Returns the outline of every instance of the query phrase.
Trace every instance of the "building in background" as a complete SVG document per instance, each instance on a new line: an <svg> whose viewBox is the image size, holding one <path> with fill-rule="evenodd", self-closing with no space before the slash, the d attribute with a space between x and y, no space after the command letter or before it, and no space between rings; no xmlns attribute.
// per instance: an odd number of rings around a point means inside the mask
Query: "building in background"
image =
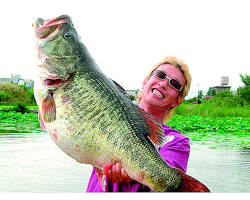
<svg viewBox="0 0 250 200"><path fill-rule="evenodd" d="M23 79L22 80L21 75L15 74L11 74L11 78L0 78L0 83L13 83L19 85L24 85L29 88L33 88L34 86L34 81L32 80L27 79Z"/></svg>
<svg viewBox="0 0 250 200"><path fill-rule="evenodd" d="M230 90L231 86L227 85L229 84L229 77L227 76L222 76L221 79L221 85L208 88L210 89L208 90L214 90L216 93L217 95L219 91L224 90Z"/></svg>

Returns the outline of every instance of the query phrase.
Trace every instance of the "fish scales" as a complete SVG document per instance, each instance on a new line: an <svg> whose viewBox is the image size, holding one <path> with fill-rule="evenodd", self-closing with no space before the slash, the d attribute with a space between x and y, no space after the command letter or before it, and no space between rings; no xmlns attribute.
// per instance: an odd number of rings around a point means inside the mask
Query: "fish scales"
<svg viewBox="0 0 250 200"><path fill-rule="evenodd" d="M126 171L130 177L149 187L154 191L175 191L183 185L183 177L189 177L179 170L171 167L166 163L148 137L154 130L160 144L163 132L160 123L141 110L126 97L120 87L109 78L103 74L92 58L84 45L80 43L78 34L74 28L70 17L64 15L54 19L46 20L38 19L35 24L35 30L38 47L38 65L40 72L38 80L35 81L35 96L42 118L44 124L51 137L58 147L68 155L81 163L90 164L102 170L106 163L114 163L119 162ZM190 179L197 184L191 177Z"/></svg>
<svg viewBox="0 0 250 200"><path fill-rule="evenodd" d="M106 91L111 89L102 81L102 90L99 83L97 87L96 81L100 77L95 77L87 84L81 84L80 80L75 82L79 83L80 87L85 87L82 85L89 85L94 84L91 90L91 94L89 91L89 98L85 100L84 104L81 102L76 100L75 103L79 106L74 106L75 113L79 113L83 112L84 114L71 115L71 124L78 120L74 120L80 116L83 120L87 118L88 123L84 125L85 133L89 135L81 139L82 140L86 141L82 144L96 152L91 155L94 156L100 155L101 147L100 149L96 143L101 144L99 145L108 144L109 147L104 147L110 149L109 153L114 152L111 157L114 158L110 161L121 161L122 159L127 160L128 164L131 168L137 169L141 171L146 170L150 171L157 166L155 162L163 162L158 159L158 151L154 162L151 162L148 169L145 168L144 160L146 155L151 153L153 146L148 138L142 137L138 137L138 132L148 132L148 129L142 130L140 125L136 130L137 125L135 122L139 123L136 117L132 118L131 115L127 115L127 113L132 105L133 104L129 104L129 108L124 102L121 106L120 98L116 96L121 93L118 93L114 87L109 93ZM96 123L95 118L90 119L88 115L91 115L92 111L96 108L102 108L101 104L102 105L106 105L106 107L111 109L111 112L106 112L110 110L102 110L102 113L105 113L105 120L103 123L103 129L107 131L105 131L107 136L103 138L103 131L99 131L101 135L98 135L98 131L92 128L91 124ZM109 122L106 126L105 121L110 122L114 119L119 119L116 127L112 126L111 127ZM146 143L150 144L150 148L145 148L144 144ZM102 98L103 96L107 96L107 94L111 94L109 98ZM121 96L125 101L129 101L125 96ZM125 133L123 135L115 134L117 132L121 132ZM135 147L136 145L137 151L129 151ZM82 109L82 104L84 108L87 104L89 108ZM159 174L157 167L154 171ZM90 140L88 145L86 144L87 140ZM142 154L141 156L138 154L138 150ZM155 176L152 172L151 178ZM101 100L97 96L101 95ZM134 164L132 164L137 162L138 166ZM119 131L122 127L123 130ZM86 91L88 89L82 89ZM95 103L91 102L95 100ZM77 124L76 127L80 127ZM73 94L76 92L72 92Z"/></svg>
<svg viewBox="0 0 250 200"><path fill-rule="evenodd" d="M111 108L112 112L107 112L107 115L105 115L106 121L110 122L113 119L119 118L121 119L118 123L120 128L121 127L126 127L129 125L120 125L120 123L124 117L126 122L129 120L133 125L133 118L132 120L127 119L131 116L127 116L125 112L124 113L124 109L129 110L126 108L120 107L123 108L121 113L117 111L119 111L117 106L112 107L112 105L119 105L119 98L117 98L117 91L115 92L111 92L110 98L102 98L101 97L102 101L100 101L100 98L96 97L97 94L103 96L103 95L107 96L107 91L106 93L104 89L101 90L100 89L100 84L96 84L96 79L97 81L99 77L92 77L92 78L88 80L93 80L93 83L88 83L88 85L89 85L93 84L93 86L91 90L91 93L87 93L89 94L89 99L85 99L85 103L83 105L81 102L75 101L75 104L79 106L73 108L75 109L74 110L78 108L79 107L79 111L75 112L76 113L84 112L84 114L75 116L73 115L71 116L72 120L70 120L73 125L74 119L78 116L85 116L81 118L83 119L87 118L88 123L84 125L85 131L86 132L90 133L92 136L96 133L92 133L93 132L99 132L94 130L92 126L96 121L94 117L91 118L88 116L92 114L92 112L89 112L95 110L95 108L99 108L102 106L97 106L98 104L102 105L104 104L108 104L110 105L106 106ZM118 136L110 134L116 131L115 128L111 128L111 127L108 123L108 125L106 129L109 133L107 138L108 142L119 147L123 145L123 140L119 139L120 138L119 134ZM87 104L89 108L87 108L86 107L82 109L81 105L86 106ZM96 99L98 100L94 104L90 101L95 101L93 100ZM124 133L124 137L130 137L125 134ZM74 90L79 89L76 87L74 87ZM125 130L125 132L130 132L132 131ZM91 72L92 76L96 74ZM87 85L87 84L80 84L82 88L82 85ZM110 88L106 86L107 88L104 88L107 90ZM105 113L105 110L102 110L102 113ZM102 88L105 87L105 84L103 84ZM76 94L76 92L72 92L70 93ZM80 83L82 82L80 81L75 81ZM87 92L87 89L84 90ZM135 157L137 157L136 154Z"/></svg>

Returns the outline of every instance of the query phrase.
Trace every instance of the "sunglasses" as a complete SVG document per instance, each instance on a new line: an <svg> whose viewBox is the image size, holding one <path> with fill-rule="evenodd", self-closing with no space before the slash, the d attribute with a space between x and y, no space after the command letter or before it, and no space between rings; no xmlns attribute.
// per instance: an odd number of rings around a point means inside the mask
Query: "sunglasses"
<svg viewBox="0 0 250 200"><path fill-rule="evenodd" d="M171 86L179 92L181 92L183 87L178 79L173 78L169 78L167 74L163 71L161 70L155 70L152 75L159 79L164 80L168 79L168 82L170 86Z"/></svg>

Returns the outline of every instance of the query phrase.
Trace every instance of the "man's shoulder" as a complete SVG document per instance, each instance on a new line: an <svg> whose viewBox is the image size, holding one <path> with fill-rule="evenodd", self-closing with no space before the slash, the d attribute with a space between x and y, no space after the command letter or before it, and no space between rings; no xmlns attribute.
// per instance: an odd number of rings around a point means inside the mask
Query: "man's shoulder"
<svg viewBox="0 0 250 200"><path fill-rule="evenodd" d="M165 136L172 135L173 135L178 138L183 139L188 139L188 137L187 137L182 134L181 133L180 131L176 130L169 126L167 126L163 124L162 125L163 129L165 134Z"/></svg>
<svg viewBox="0 0 250 200"><path fill-rule="evenodd" d="M189 138L180 133L178 130L176 130L169 126L163 125L162 126L163 127L165 134L164 141L164 145L165 144L171 145L176 144L174 145L179 144L189 144Z"/></svg>

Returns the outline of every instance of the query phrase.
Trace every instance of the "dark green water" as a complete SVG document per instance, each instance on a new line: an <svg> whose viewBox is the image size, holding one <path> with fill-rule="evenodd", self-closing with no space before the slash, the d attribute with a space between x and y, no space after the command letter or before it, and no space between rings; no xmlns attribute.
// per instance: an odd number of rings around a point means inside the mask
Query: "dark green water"
<svg viewBox="0 0 250 200"><path fill-rule="evenodd" d="M62 152L52 141L47 133L0 133L0 192L85 192L92 167L88 165L78 163L74 160ZM188 167L188 173L204 183L213 192L250 192L250 149L237 149L233 150L225 149L212 149L205 145L201 145L197 143L193 143L191 147L191 152Z"/></svg>

